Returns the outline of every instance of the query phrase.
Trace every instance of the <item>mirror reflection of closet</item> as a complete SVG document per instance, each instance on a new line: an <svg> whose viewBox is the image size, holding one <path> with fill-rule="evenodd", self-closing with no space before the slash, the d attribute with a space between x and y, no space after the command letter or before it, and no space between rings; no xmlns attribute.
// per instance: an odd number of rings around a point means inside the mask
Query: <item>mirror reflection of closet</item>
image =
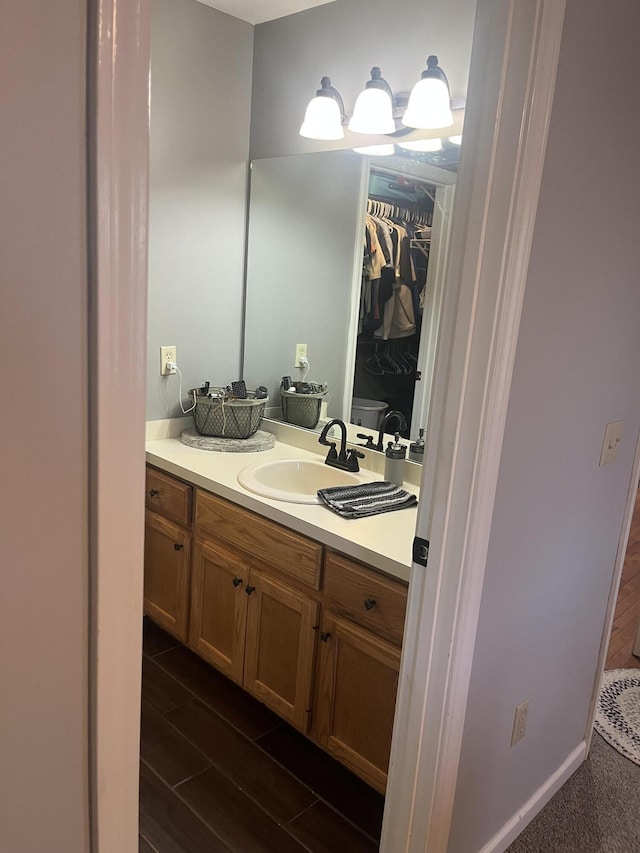
<svg viewBox="0 0 640 853"><path fill-rule="evenodd" d="M427 399L430 391L442 289L443 266L447 248L455 175L438 174L440 185L411 173L410 164L401 172L378 163L372 163L369 174L357 337L353 383L352 421L370 429L380 422L385 411L400 411L406 420L406 429L399 431L406 437L416 438L425 424ZM394 430L398 423L392 422L389 429Z"/></svg>
<svg viewBox="0 0 640 853"><path fill-rule="evenodd" d="M404 416L406 428L396 425L405 438L410 435L415 385L420 378L418 355L420 330L425 297L435 194L435 187L382 168L372 168L369 177L358 329L353 395L352 421L371 427L381 422L384 409L374 407L383 402L389 411L396 410ZM367 408L366 401L374 401L374 406ZM358 414L369 415L361 420Z"/></svg>
<svg viewBox="0 0 640 853"><path fill-rule="evenodd" d="M419 427L424 424L437 331L447 237L456 171L401 157L366 158L349 151L335 151L256 160L252 162L246 278L243 376L250 388L265 384L269 390L269 417L281 418L279 388L282 375L302 378L292 364L297 343L307 343L310 366L309 379L329 383L328 416L350 421L357 357L364 232L370 171L392 168L396 178L385 175L385 182L419 181L430 188L433 220L424 307L416 347L417 369L422 377L415 385L411 438L417 437Z"/></svg>

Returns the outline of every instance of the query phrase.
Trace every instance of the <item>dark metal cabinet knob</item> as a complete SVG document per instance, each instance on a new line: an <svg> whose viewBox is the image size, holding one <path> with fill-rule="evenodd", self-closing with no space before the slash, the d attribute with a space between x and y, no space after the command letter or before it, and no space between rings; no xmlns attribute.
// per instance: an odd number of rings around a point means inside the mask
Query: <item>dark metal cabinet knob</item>
<svg viewBox="0 0 640 853"><path fill-rule="evenodd" d="M320 638L322 642L327 642L331 636L331 632L321 632L320 634Z"/></svg>
<svg viewBox="0 0 640 853"><path fill-rule="evenodd" d="M232 581L232 582L235 588L236 587L240 586L243 582L242 578L234 577Z"/></svg>
<svg viewBox="0 0 640 853"><path fill-rule="evenodd" d="M149 492L149 497L153 498L154 497L159 494L159 491L154 489L150 489Z"/></svg>
<svg viewBox="0 0 640 853"><path fill-rule="evenodd" d="M367 598L363 603L365 608L370 611L376 604L376 600L369 598Z"/></svg>
<svg viewBox="0 0 640 853"><path fill-rule="evenodd" d="M255 590L255 586L253 586L247 585L245 589L246 592L249 596Z"/></svg>
<svg viewBox="0 0 640 853"><path fill-rule="evenodd" d="M179 551L183 549L184 547L184 545L179 543L174 543L174 549L175 551Z"/></svg>

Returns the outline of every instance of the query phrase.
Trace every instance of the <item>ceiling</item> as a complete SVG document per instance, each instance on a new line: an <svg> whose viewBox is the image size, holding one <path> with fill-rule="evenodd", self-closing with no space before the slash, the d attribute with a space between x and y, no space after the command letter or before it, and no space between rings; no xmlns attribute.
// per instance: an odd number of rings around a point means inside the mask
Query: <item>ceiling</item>
<svg viewBox="0 0 640 853"><path fill-rule="evenodd" d="M331 2L336 0L199 0L199 2L252 24L258 24Z"/></svg>

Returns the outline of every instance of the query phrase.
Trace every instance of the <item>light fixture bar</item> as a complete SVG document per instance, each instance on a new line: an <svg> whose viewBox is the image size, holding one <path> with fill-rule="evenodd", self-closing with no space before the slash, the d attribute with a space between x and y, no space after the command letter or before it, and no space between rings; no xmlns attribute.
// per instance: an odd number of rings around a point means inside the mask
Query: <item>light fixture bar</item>
<svg viewBox="0 0 640 853"><path fill-rule="evenodd" d="M358 96L348 125L349 131L372 136L404 137L415 129L434 130L449 127L454 124L448 80L435 55L430 55L420 79L413 87L401 120L403 126L396 130L396 118L404 105L406 93L395 99L390 86L382 76L380 67L374 66L371 70L371 76ZM332 85L329 77L322 77L321 87L308 105L299 135L313 139L330 141L344 139L344 126L347 121L343 99L340 94Z"/></svg>

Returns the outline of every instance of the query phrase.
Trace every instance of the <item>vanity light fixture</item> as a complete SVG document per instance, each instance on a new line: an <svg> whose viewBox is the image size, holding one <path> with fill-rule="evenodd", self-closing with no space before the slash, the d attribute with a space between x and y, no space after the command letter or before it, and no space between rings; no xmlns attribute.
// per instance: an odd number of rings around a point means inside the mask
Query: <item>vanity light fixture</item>
<svg viewBox="0 0 640 853"><path fill-rule="evenodd" d="M381 135L397 137L410 133L412 129L437 129L451 126L453 122L448 81L435 56L431 55L427 60L427 67L422 73L421 79L415 84L407 102L406 95L395 98L389 84L381 75L381 69L375 65L371 70L371 77L358 96L348 126L350 131L374 136ZM312 139L330 141L344 139L344 126L347 121L343 99L339 93L332 85L329 77L322 77L320 88L307 107L305 117L300 130L300 135ZM401 120L404 128L396 129L396 119L406 102L406 109Z"/></svg>
<svg viewBox="0 0 640 853"><path fill-rule="evenodd" d="M329 77L323 77L321 81L321 88L317 90L316 95L308 104L303 122L299 132L302 137L327 141L344 139L344 131L343 126L346 120L343 100L339 93L332 85Z"/></svg>
<svg viewBox="0 0 640 853"><path fill-rule="evenodd" d="M393 93L388 83L381 75L381 69L376 66L371 69L371 79L365 84L365 89L360 92L355 103L354 110L348 125L349 130L360 133L372 135L381 135L392 134L397 130L393 116Z"/></svg>
<svg viewBox="0 0 640 853"><path fill-rule="evenodd" d="M427 60L427 67L422 73L421 78L414 86L411 92L406 110L402 118L402 122L405 126L420 129L434 129L448 127L453 124L453 117L451 109L449 85L444 71L439 67L437 55L430 55Z"/></svg>
<svg viewBox="0 0 640 853"><path fill-rule="evenodd" d="M448 137L448 141L452 144L460 146L462 143L462 135L453 135L455 136L450 136Z"/></svg>

